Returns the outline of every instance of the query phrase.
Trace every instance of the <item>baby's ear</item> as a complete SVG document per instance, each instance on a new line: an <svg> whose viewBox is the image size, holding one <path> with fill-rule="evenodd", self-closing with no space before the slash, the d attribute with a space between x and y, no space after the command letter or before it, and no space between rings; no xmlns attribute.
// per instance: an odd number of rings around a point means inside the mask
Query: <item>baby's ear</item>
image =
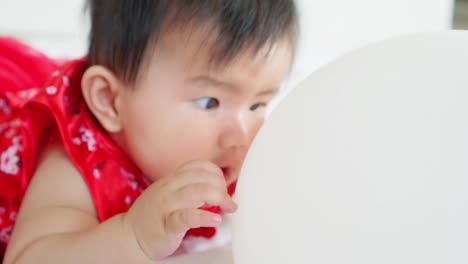
<svg viewBox="0 0 468 264"><path fill-rule="evenodd" d="M101 66L92 66L85 71L82 80L82 92L88 107L103 127L106 130L111 133L118 133L122 128L122 123L116 105L119 97L122 93L122 89L125 89L123 82L111 71L105 67Z"/></svg>

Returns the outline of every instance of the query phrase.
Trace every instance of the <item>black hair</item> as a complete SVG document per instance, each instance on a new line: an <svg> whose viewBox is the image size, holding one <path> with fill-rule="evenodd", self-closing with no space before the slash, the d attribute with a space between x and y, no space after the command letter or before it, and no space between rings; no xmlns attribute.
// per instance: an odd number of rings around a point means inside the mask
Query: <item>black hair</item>
<svg viewBox="0 0 468 264"><path fill-rule="evenodd" d="M163 33L176 25L182 26L204 24L211 24L214 28L217 35L213 44L213 59L217 62L226 62L248 47L254 47L256 51L268 44L271 44L285 36L290 38L292 47L295 46L298 25L296 5L293 0L88 0L87 5L91 15L91 29L89 38L88 65L103 65L115 72L118 76L127 82L132 83L136 81L144 57L150 48L155 46Z"/></svg>

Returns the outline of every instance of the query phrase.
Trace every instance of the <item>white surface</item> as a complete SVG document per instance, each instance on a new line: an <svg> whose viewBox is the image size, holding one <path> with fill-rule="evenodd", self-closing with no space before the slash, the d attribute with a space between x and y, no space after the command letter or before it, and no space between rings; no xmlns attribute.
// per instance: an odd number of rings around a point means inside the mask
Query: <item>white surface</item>
<svg viewBox="0 0 468 264"><path fill-rule="evenodd" d="M234 219L234 263L262 263L393 264L468 264L468 124L468 74L468 32L446 32L409 36L393 39L352 52L313 74L287 97L273 113L255 141L242 172L237 191L239 210Z"/></svg>
<svg viewBox="0 0 468 264"><path fill-rule="evenodd" d="M162 261L162 264L233 264L232 256L232 252L230 248L218 248L207 251L189 254L177 257L172 258Z"/></svg>

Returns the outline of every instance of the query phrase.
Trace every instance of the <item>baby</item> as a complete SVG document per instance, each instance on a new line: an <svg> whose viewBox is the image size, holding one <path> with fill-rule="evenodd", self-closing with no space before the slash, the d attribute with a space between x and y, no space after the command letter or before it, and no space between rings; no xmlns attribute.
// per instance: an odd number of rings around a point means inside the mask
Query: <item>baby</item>
<svg viewBox="0 0 468 264"><path fill-rule="evenodd" d="M90 0L91 26L89 52L85 59L58 63L11 39L0 39L0 162L0 242L7 246L4 263L154 263L174 253L186 236L212 237L222 220L222 213L235 213L237 206L231 199L247 150L264 120L265 108L277 93L290 68L294 51L297 26L296 8L293 0L209 0L201 1L167 0Z"/></svg>

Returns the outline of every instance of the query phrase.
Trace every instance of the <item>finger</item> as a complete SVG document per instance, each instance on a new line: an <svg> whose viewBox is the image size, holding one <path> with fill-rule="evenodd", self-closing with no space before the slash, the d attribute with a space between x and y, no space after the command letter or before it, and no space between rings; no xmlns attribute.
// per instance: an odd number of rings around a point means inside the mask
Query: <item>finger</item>
<svg viewBox="0 0 468 264"><path fill-rule="evenodd" d="M179 208L198 208L205 205L214 206L218 206L225 212L231 213L237 211L237 204L233 201L232 197L228 194L226 188L220 188L209 184L203 183L197 183L188 185L180 189L178 192L174 193L175 206Z"/></svg>
<svg viewBox="0 0 468 264"><path fill-rule="evenodd" d="M165 230L167 234L177 234L184 233L188 230L193 228L204 227L215 227L221 225L222 219L220 215L197 209L189 208L178 210L173 212L166 217L165 224Z"/></svg>
<svg viewBox="0 0 468 264"><path fill-rule="evenodd" d="M180 167L180 171L185 171L186 169L190 170L191 169L196 169L196 168L205 170L209 172L211 172L215 174L222 175L223 173L221 169L218 166L211 162L207 161L189 161Z"/></svg>
<svg viewBox="0 0 468 264"><path fill-rule="evenodd" d="M226 182L224 176L220 176L212 173L214 170L209 171L201 167L195 167L192 168L186 167L185 172L170 176L159 180L154 183L145 191L143 195L150 195L151 192L154 197L158 197L163 200L162 205L168 205L167 209L170 210L181 208L180 206L173 206L173 200L179 198L175 193L188 186L196 184L207 184L215 187L221 190L227 190ZM204 206L203 202L198 206Z"/></svg>
<svg viewBox="0 0 468 264"><path fill-rule="evenodd" d="M194 167L192 168L185 168L181 171L177 171L176 174L171 176L173 178L168 178L167 181L168 188L172 190L179 189L191 184L200 183L208 183L215 186L226 189L226 181L223 174L221 170L218 171L214 170L208 170L204 168L198 167Z"/></svg>

